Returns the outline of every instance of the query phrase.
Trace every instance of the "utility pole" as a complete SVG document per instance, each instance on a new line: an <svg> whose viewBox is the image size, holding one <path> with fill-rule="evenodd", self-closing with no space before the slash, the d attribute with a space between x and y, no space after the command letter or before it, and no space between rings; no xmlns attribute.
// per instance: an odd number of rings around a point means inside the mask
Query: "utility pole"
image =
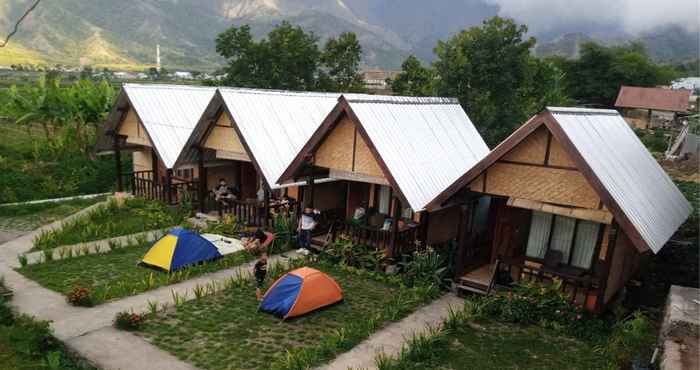
<svg viewBox="0 0 700 370"><path fill-rule="evenodd" d="M161 70L161 65L160 50L160 46L161 45L157 44L156 49L156 69L159 74L160 74Z"/></svg>

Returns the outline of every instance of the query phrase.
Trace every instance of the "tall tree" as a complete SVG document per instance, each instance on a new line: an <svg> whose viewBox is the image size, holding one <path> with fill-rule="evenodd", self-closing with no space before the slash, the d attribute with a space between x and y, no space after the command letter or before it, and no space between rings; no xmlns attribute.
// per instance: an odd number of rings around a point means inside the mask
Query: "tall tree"
<svg viewBox="0 0 700 370"><path fill-rule="evenodd" d="M632 43L620 46L606 47L592 42L581 45L580 59L569 61L559 60L560 67L566 72L566 83L568 92L579 104L594 105L609 107L613 106L621 85L645 86L649 87L670 82L676 75L672 68L655 64L650 58L641 43Z"/></svg>
<svg viewBox="0 0 700 370"><path fill-rule="evenodd" d="M393 79L388 79L387 81L392 90L395 94L407 96L427 96L434 95L434 72L430 68L424 67L420 61L414 56L410 55L401 65L401 72Z"/></svg>
<svg viewBox="0 0 700 370"><path fill-rule="evenodd" d="M338 38L331 38L327 40L320 57L321 69L318 74L318 85L321 90L344 92L360 92L364 91L364 85L362 77L360 73L360 64L362 52L363 51L355 33L350 32L346 32L341 34Z"/></svg>
<svg viewBox="0 0 700 370"><path fill-rule="evenodd" d="M318 38L312 33L306 33L301 27L296 27L285 21L276 27L264 38L259 41L254 40L249 26L245 25L240 27L233 26L218 36L216 40L216 50L224 57L228 59L228 66L223 70L227 75L223 82L226 85L263 88L301 90L310 90L315 87L316 77L320 54L317 44Z"/></svg>
<svg viewBox="0 0 700 370"><path fill-rule="evenodd" d="M526 81L530 49L534 46L535 38L524 38L528 27L516 24L513 20L497 17L493 17L484 21L482 25L461 32L445 42L440 41L435 50L438 59L433 63L437 74L437 91L439 95L457 97L474 122L487 143L494 145L504 138L526 118L520 100L521 89Z"/></svg>

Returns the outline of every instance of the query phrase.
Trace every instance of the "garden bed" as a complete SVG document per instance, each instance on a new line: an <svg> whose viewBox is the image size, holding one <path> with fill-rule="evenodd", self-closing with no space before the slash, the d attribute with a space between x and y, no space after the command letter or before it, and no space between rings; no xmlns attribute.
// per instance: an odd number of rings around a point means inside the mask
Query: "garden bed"
<svg viewBox="0 0 700 370"><path fill-rule="evenodd" d="M153 344L202 369L234 368L239 369L302 369L316 366L332 359L338 354L347 351L390 322L399 320L433 298L427 291L420 288L405 288L379 281L384 279L379 276L352 269L345 269L328 264L314 264L314 268L320 269L335 278L343 290L344 301L340 303L292 320L282 321L275 316L257 311L258 303L255 298L253 281L245 280L218 293L182 304L174 309L148 318L140 333ZM267 282L268 287L275 279L269 278ZM281 275L274 273L271 268L270 276Z"/></svg>
<svg viewBox="0 0 700 370"><path fill-rule="evenodd" d="M43 225L48 224L66 217L80 210L105 200L105 195L87 199L75 199L63 201L6 206L0 206L0 230L29 231L33 230Z"/></svg>
<svg viewBox="0 0 700 370"><path fill-rule="evenodd" d="M389 365L380 366L380 370L465 369L568 369L575 370L604 369L606 364L603 357L596 351L594 346L583 341L569 338L539 327L499 323L494 321L484 321L477 324L463 325L447 332L443 336L422 341L412 347L413 353L405 355L401 360Z"/></svg>
<svg viewBox="0 0 700 370"><path fill-rule="evenodd" d="M137 266L152 244L147 242L141 242L134 245L119 247L105 253L76 256L60 260L56 260L33 265L28 265L18 269L20 273L49 289L62 293L67 294L77 287L86 288L90 296L90 301L88 305L95 305L111 300L137 294L160 287L176 283L208 272L212 272L236 266L253 260L254 256L244 251L229 255L215 261L190 267L171 274Z"/></svg>
<svg viewBox="0 0 700 370"><path fill-rule="evenodd" d="M60 229L44 232L35 238L32 251L43 250L68 245L126 235L177 225L183 221L183 215L176 210L169 209L161 203L137 198L124 200L120 205L116 200L112 200L107 204L63 225Z"/></svg>

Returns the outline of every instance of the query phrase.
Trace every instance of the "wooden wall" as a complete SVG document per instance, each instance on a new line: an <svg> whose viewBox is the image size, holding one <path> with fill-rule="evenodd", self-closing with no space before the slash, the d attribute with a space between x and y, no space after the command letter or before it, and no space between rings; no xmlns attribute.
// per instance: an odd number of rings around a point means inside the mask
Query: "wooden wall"
<svg viewBox="0 0 700 370"><path fill-rule="evenodd" d="M437 244L446 242L455 238L457 238L459 230L461 209L460 206L453 206L430 213L428 217L427 235L426 242L429 245Z"/></svg>
<svg viewBox="0 0 700 370"><path fill-rule="evenodd" d="M119 134L127 137L126 141L127 143L153 147L144 128L140 122L133 108L130 107L119 126Z"/></svg>
<svg viewBox="0 0 700 370"><path fill-rule="evenodd" d="M561 205L593 209L598 209L600 205L600 199L583 175L575 166L573 162L545 127L541 127L530 135L476 179L469 185L472 191L502 196L513 197Z"/></svg>
<svg viewBox="0 0 700 370"><path fill-rule="evenodd" d="M353 122L348 117L343 117L332 130L319 147L315 154L315 163L317 166L345 172L354 173L376 177L384 179L384 175L379 165L370 150L367 144L358 132Z"/></svg>
<svg viewBox="0 0 700 370"><path fill-rule="evenodd" d="M641 255L634 246L625 233L620 230L618 233L612 256L604 298L604 303L607 304L626 284L639 270L641 259Z"/></svg>
<svg viewBox="0 0 700 370"><path fill-rule="evenodd" d="M203 147L217 151L217 158L221 152L225 158L223 159L250 160L249 157L244 147L240 138L235 130L231 125L231 120L227 113L222 112L212 128L211 127L203 142Z"/></svg>

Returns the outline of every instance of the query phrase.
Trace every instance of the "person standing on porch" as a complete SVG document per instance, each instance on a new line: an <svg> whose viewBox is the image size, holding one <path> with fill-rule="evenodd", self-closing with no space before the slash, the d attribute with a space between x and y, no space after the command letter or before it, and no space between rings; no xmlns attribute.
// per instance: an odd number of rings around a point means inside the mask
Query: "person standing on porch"
<svg viewBox="0 0 700 370"><path fill-rule="evenodd" d="M315 228L317 226L317 222L316 218L319 213L318 211L309 207L305 207L301 216L299 220L298 228L299 236L299 242L301 247L298 251L299 253L308 254L311 249L311 242L312 232Z"/></svg>

